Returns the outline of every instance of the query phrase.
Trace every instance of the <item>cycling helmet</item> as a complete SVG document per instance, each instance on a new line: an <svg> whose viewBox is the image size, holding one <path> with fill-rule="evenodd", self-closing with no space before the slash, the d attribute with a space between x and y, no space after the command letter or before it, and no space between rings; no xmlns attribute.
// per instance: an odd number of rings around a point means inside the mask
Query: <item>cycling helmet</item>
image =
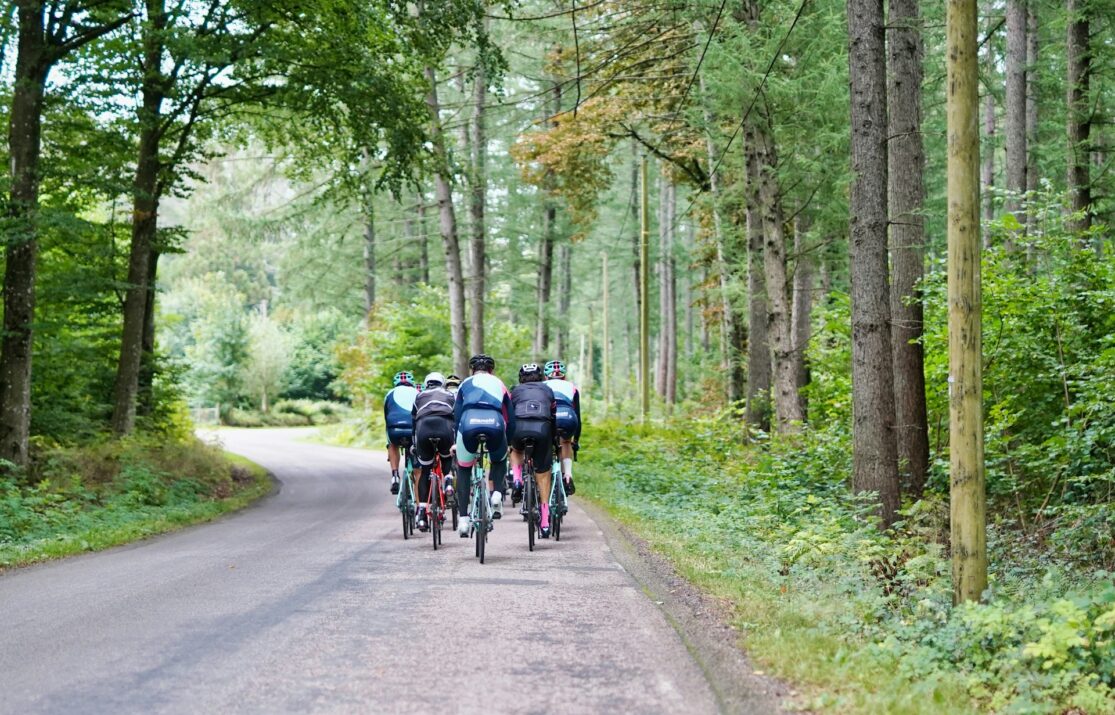
<svg viewBox="0 0 1115 715"><path fill-rule="evenodd" d="M408 371L400 371L393 376L393 383L396 387L402 384L411 386L415 386L415 378L412 372Z"/></svg>
<svg viewBox="0 0 1115 715"><path fill-rule="evenodd" d="M495 366L495 362L493 358L485 354L478 354L471 357L469 363L470 370L481 370L489 372L493 371Z"/></svg>
<svg viewBox="0 0 1115 715"><path fill-rule="evenodd" d="M450 374L446 379L444 385L446 388L459 387L461 380L456 374Z"/></svg>
<svg viewBox="0 0 1115 715"><path fill-rule="evenodd" d="M545 363L544 373L547 378L553 378L562 379L566 377L566 366L561 360L553 360Z"/></svg>
<svg viewBox="0 0 1115 715"><path fill-rule="evenodd" d="M445 378L441 373L435 372L431 372L425 377L424 384L427 389L434 387L442 387L446 382Z"/></svg>
<svg viewBox="0 0 1115 715"><path fill-rule="evenodd" d="M543 378L543 373L541 367L535 363L521 365L519 372L519 383L541 381Z"/></svg>

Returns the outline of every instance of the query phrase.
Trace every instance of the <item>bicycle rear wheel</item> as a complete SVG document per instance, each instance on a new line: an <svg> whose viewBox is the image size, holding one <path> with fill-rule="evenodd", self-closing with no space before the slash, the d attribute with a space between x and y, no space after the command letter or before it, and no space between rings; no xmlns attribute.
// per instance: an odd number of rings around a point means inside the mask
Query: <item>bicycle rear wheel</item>
<svg viewBox="0 0 1115 715"><path fill-rule="evenodd" d="M437 550L441 540L441 514L442 510L440 489L435 475L431 475L429 501L427 511L427 518L432 537L433 549Z"/></svg>
<svg viewBox="0 0 1115 715"><path fill-rule="evenodd" d="M409 477L405 475L400 484L399 506L402 517L402 523L404 540L408 539L411 532L409 529L410 525L409 508L410 510Z"/></svg>
<svg viewBox="0 0 1115 715"><path fill-rule="evenodd" d="M537 494L535 482L533 474L529 474L525 480L525 488L524 501L527 512L528 536L528 550L533 551L535 544L535 513L537 509Z"/></svg>

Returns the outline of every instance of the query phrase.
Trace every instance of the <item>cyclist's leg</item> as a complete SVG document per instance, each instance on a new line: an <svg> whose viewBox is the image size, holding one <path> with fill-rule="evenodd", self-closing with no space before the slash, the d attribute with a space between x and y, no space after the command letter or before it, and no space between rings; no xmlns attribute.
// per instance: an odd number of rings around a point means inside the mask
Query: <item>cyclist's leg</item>
<svg viewBox="0 0 1115 715"><path fill-rule="evenodd" d="M458 509L459 516L466 517L470 498L472 468L476 460L476 454L473 450L477 449L477 438L473 435L468 435L461 430L457 434L456 449L457 457L456 486ZM470 444L473 449L469 449Z"/></svg>

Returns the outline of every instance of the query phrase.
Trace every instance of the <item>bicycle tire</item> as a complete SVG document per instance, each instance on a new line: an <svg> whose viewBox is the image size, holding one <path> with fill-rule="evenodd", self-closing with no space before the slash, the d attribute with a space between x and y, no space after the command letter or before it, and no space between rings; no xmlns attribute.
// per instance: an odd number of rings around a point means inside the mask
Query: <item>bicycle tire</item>
<svg viewBox="0 0 1115 715"><path fill-rule="evenodd" d="M408 540L410 533L408 529L409 525L409 478L405 475L401 481L400 488L399 502L403 525L403 534L404 540Z"/></svg>
<svg viewBox="0 0 1115 715"><path fill-rule="evenodd" d="M433 547L435 551L438 549L439 539L441 529L440 520L440 491L436 482L436 476L431 474L429 489L429 500L427 508L427 518L432 537Z"/></svg>
<svg viewBox="0 0 1115 715"><path fill-rule="evenodd" d="M535 517L534 513L536 508L537 497L535 488L533 474L529 474L525 482L526 493L524 496L524 500L527 512L528 534L528 550L533 552L535 544Z"/></svg>

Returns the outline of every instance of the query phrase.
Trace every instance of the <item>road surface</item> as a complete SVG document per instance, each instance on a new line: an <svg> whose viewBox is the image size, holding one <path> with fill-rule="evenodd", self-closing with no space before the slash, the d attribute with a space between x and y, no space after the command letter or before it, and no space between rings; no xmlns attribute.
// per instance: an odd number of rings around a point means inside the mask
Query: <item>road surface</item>
<svg viewBox="0 0 1115 715"><path fill-rule="evenodd" d="M382 453L307 444L292 430L222 430L218 435L227 448L267 466L282 484L279 493L240 513L214 523L120 548L0 575L0 713L389 713L710 713L719 710L713 690L673 627L614 556L597 525L574 503L560 542L541 541L533 554L527 551L525 525L517 518L497 521L484 566L473 557L473 543L446 529L444 548L433 552L428 535L404 543Z"/></svg>

